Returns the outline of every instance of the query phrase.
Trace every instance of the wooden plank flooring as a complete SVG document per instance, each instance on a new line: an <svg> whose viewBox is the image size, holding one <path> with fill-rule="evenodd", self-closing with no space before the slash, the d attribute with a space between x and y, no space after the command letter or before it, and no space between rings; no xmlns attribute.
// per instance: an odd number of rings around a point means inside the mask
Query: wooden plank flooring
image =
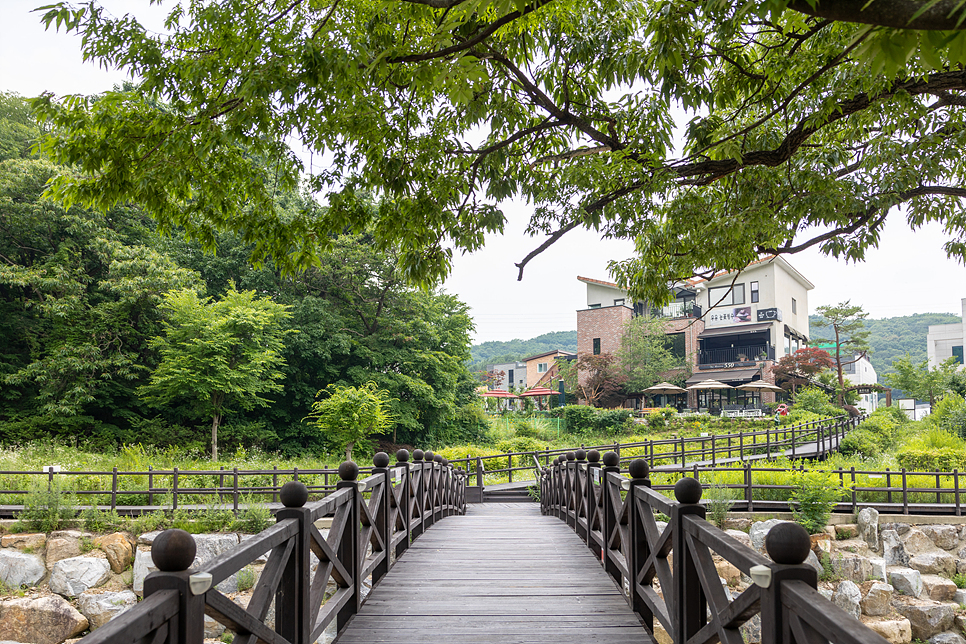
<svg viewBox="0 0 966 644"><path fill-rule="evenodd" d="M628 644L650 641L614 582L607 576L593 554L561 520L540 515L538 503L468 504L466 515L445 518L419 537L368 597L361 610L336 640L336 644L413 643L441 640L451 644L526 644L539 642Z"/></svg>

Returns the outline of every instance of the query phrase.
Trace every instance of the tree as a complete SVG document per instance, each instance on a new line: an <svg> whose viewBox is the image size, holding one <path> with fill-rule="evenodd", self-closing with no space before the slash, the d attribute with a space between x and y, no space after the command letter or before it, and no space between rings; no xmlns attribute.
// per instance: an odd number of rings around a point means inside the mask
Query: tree
<svg viewBox="0 0 966 644"><path fill-rule="evenodd" d="M842 366L855 363L863 357L869 349L867 342L869 332L864 329L864 320L868 315L861 306L851 305L848 300L835 306L830 305L818 307L817 312L823 317L815 325L820 328L829 327L835 335L829 339L813 339L813 344L828 343L834 346L833 360L837 371L838 387L838 406L845 405L844 395L845 385Z"/></svg>
<svg viewBox="0 0 966 644"><path fill-rule="evenodd" d="M621 345L617 353L619 368L625 380L625 386L628 392L638 393L662 380L667 378L668 373L687 364L687 360L673 354L668 346L667 319L645 316L637 316L627 323L621 338Z"/></svg>
<svg viewBox="0 0 966 644"><path fill-rule="evenodd" d="M187 404L192 415L211 417L211 449L213 462L218 460L218 428L226 413L234 409L246 410L272 402L263 395L281 390L285 325L289 317L287 307L256 296L254 291L239 292L231 288L222 299L214 302L189 289L168 293L161 307L165 314L164 335L153 338L150 345L160 352L161 362L151 375L149 382L139 390L149 404L159 407L179 402Z"/></svg>
<svg viewBox="0 0 966 644"><path fill-rule="evenodd" d="M585 355L561 365L560 376L565 382L568 389L576 392L589 405L596 407L611 407L620 405L626 400L625 387L626 379L618 367L617 358L612 354L606 353L597 355Z"/></svg>
<svg viewBox="0 0 966 644"><path fill-rule="evenodd" d="M389 408L391 403L387 392L379 390L375 383L370 382L358 387L347 387L331 385L317 394L322 397L313 403L311 412L307 418L309 424L316 428L329 440L345 452L345 460L351 460L353 447L359 442L371 435L385 432L393 423Z"/></svg>
<svg viewBox="0 0 966 644"><path fill-rule="evenodd" d="M790 388L794 396L798 386L806 385L817 375L821 372L832 368L835 364L830 355L824 349L810 348L800 348L790 355L782 357L774 367L773 371L777 383L786 388Z"/></svg>
<svg viewBox="0 0 966 644"><path fill-rule="evenodd" d="M374 249L397 248L406 281L430 283L447 274L453 252L478 249L487 233L503 231L502 203L512 197L533 205L529 233L547 237L518 263L520 272L548 246L578 226L636 242L636 255L611 267L631 297L659 304L669 299L667 284L692 276L743 268L763 254L790 255L810 249L857 262L877 243L888 216L902 204L910 228L939 220L950 234L946 254L966 257L964 127L966 39L959 2L902 0L823 2L777 0L609 3L555 0L496 1L405 0L388 5L357 2L224 2L175 5L162 33L149 30L129 14L115 19L93 1L76 7L60 2L43 13L45 23L81 35L85 58L129 70L141 84L90 98L43 96L32 105L52 127L45 148L74 170L51 183L51 193L65 202L109 206L125 199L142 203L165 230L178 226L211 244L216 230L232 229L251 241L253 258L273 257L283 270L316 263L338 233L372 230ZM295 187L301 175L311 175L311 188L329 199L326 212L280 213L272 195ZM307 165L282 142L293 131L316 156Z"/></svg>
<svg viewBox="0 0 966 644"><path fill-rule="evenodd" d="M935 399L951 389L951 385L959 365L956 357L948 359L935 368L930 369L927 359L915 365L908 355L893 362L894 373L885 374L884 379L892 387L903 390L906 394L918 400L929 400L931 409L935 403Z"/></svg>

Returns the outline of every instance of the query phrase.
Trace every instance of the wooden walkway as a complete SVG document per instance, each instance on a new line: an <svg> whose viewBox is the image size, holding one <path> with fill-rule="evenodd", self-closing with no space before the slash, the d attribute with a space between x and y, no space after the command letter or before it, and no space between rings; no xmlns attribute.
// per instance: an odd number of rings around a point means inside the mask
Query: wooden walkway
<svg viewBox="0 0 966 644"><path fill-rule="evenodd" d="M371 593L334 644L413 643L442 640L450 644L470 644L589 643L628 644L648 641L647 634L619 591L588 548L571 529L557 518L541 515L537 503L469 504L465 515L445 518L418 538Z"/></svg>

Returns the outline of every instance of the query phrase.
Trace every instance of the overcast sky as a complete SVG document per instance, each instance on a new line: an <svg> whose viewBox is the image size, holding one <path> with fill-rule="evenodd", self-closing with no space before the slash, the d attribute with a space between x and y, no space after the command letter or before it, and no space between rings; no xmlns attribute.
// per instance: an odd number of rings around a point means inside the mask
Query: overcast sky
<svg viewBox="0 0 966 644"><path fill-rule="evenodd" d="M525 237L523 232L530 212L519 203L504 206L509 218L506 235L489 237L484 251L456 258L454 272L444 287L470 305L476 325L476 341L525 339L550 331L563 331L576 329L576 310L585 306L584 287L576 281L578 275L607 280L607 261L628 257L632 250L631 243L603 240L589 231L573 231L528 265L523 281L518 282L515 264L544 240ZM866 263L855 265L827 258L814 251L786 258L816 287L809 295L809 308L851 300L877 318L928 312L961 313L961 299L966 297L966 267L946 258L941 246L946 238L940 226L930 225L913 233L899 213L892 213L878 248L870 251ZM0 89L31 97L45 91L61 94L102 92L125 78L118 71L106 71L82 62L76 37L45 31L33 9L44 4L43 0L3 0L0 4ZM109 5L142 12L147 1L116 0Z"/></svg>

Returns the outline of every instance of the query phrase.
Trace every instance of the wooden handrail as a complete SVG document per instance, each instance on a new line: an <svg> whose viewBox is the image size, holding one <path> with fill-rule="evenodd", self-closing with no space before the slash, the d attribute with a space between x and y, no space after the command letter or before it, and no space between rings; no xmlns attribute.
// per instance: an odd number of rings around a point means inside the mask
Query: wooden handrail
<svg viewBox="0 0 966 644"><path fill-rule="evenodd" d="M359 468L349 461L341 466L335 492L318 501L307 503L309 491L303 483L290 480L278 493L285 507L276 514L276 524L205 564L201 570L187 570L194 556L194 538L180 530L165 531L155 539L151 555L160 570L146 576L144 588L145 600L80 641L84 644L134 644L147 641L157 644L201 644L206 614L236 634L235 644L270 642L277 644L309 644L318 640L328 625L335 622L340 631L362 604L362 581L370 576L375 587L415 538L441 518L465 512L465 473L442 459L425 459L422 450L414 451L412 463L406 450L399 450L395 467L389 468L389 456L377 453L368 477L358 479ZM216 585L266 554L268 559L246 607L242 607L217 590ZM314 522L323 517L331 517L330 533L324 538ZM270 629L263 623L273 600L275 604L275 629ZM310 552L320 560L313 580L309 575ZM326 586L331 579L337 591L326 599Z"/></svg>

